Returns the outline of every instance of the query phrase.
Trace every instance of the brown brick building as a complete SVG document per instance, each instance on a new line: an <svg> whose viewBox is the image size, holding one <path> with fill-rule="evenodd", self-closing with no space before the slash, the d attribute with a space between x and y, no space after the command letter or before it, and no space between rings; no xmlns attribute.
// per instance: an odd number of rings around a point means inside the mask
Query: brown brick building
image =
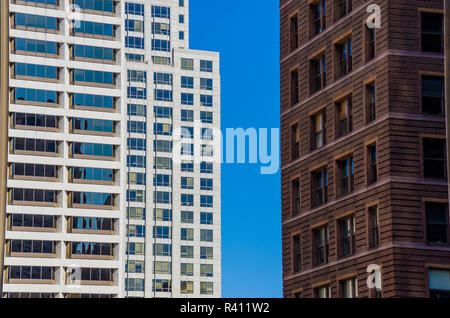
<svg viewBox="0 0 450 318"><path fill-rule="evenodd" d="M444 102L444 67L443 0L320 0L319 0L280 0L281 51L282 204L284 297L448 297L450 293L450 274L449 215L447 195ZM380 266L382 291L367 286L367 267L373 264ZM379 28L370 28L367 23L370 14L366 9L373 4L379 5Z"/></svg>

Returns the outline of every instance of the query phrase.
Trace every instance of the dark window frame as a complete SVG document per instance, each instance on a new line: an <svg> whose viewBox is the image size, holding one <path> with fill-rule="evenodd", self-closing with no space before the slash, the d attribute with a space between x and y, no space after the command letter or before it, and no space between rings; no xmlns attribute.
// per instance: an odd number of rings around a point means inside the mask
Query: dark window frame
<svg viewBox="0 0 450 318"><path fill-rule="evenodd" d="M311 29L310 36L311 38L322 33L326 30L327 25L326 21L327 15L327 6L326 1L328 0L319 0L314 3L310 4L310 21Z"/></svg>
<svg viewBox="0 0 450 318"><path fill-rule="evenodd" d="M339 234L338 243L338 257L343 258L350 257L356 253L356 218L354 214L350 215L337 220L338 226L338 236Z"/></svg>
<svg viewBox="0 0 450 318"><path fill-rule="evenodd" d="M377 183L378 181L378 167L379 155L378 150L377 143L373 143L373 144L366 145L366 154L367 158L366 163L366 171L367 185L371 185Z"/></svg>
<svg viewBox="0 0 450 318"><path fill-rule="evenodd" d="M295 273L299 273L302 269L302 252L301 247L302 249L301 238L301 234L299 233L292 236L292 272Z"/></svg>
<svg viewBox="0 0 450 318"><path fill-rule="evenodd" d="M319 91L326 87L327 83L327 65L326 52L323 53L310 60L310 94L314 94L314 93Z"/></svg>
<svg viewBox="0 0 450 318"><path fill-rule="evenodd" d="M328 202L328 171L327 167L323 167L317 170L316 170L311 173L311 203L312 208L318 207L323 205Z"/></svg>
<svg viewBox="0 0 450 318"><path fill-rule="evenodd" d="M323 147L327 144L327 140L326 136L327 128L326 130L327 120L326 109L324 109L311 116L311 151L319 149ZM318 124L320 124L320 129L318 129Z"/></svg>
<svg viewBox="0 0 450 318"><path fill-rule="evenodd" d="M330 242L329 237L329 229L328 225L325 225L314 229L312 234L313 238L313 244L314 266L318 266L326 264L329 262L329 246Z"/></svg>
<svg viewBox="0 0 450 318"><path fill-rule="evenodd" d="M296 216L300 215L301 211L301 193L300 178L298 177L291 180L291 216Z"/></svg>
<svg viewBox="0 0 450 318"><path fill-rule="evenodd" d="M289 74L290 78L290 106L294 106L295 105L299 102L300 98L299 93L300 88L299 79L299 69L300 68L296 67L292 69L291 70Z"/></svg>
<svg viewBox="0 0 450 318"><path fill-rule="evenodd" d="M426 12L421 12L420 20L421 22L421 51L424 52L434 53L441 54L443 53L445 48L444 43L444 18L442 13ZM441 21L441 30L426 30L426 24L423 18L428 15L432 21L436 22L437 15L439 16ZM433 46L430 50L429 46L437 45L437 42L440 42L439 47L434 48ZM430 44L430 41L435 43Z"/></svg>
<svg viewBox="0 0 450 318"><path fill-rule="evenodd" d="M367 208L367 212L368 236L368 243L369 249L371 249L379 247L380 243L380 218L379 207L378 205L374 205Z"/></svg>
<svg viewBox="0 0 450 318"><path fill-rule="evenodd" d="M355 188L355 178L354 159L353 154L346 156L341 158L336 161L337 170L336 183L337 193L338 197L342 197L350 194L354 192Z"/></svg>
<svg viewBox="0 0 450 318"><path fill-rule="evenodd" d="M295 12L290 16L289 21L289 38L290 50L291 52L295 50L299 47L299 25L298 12Z"/></svg>
<svg viewBox="0 0 450 318"><path fill-rule="evenodd" d="M449 226L449 210L448 203L428 201L424 202L425 216L425 239L427 244L448 245L449 243L449 235L450 231ZM441 217L443 216L443 220L438 220L436 211L442 214ZM438 239L438 238L441 234L443 236ZM441 211L437 211L436 208L439 210Z"/></svg>
<svg viewBox="0 0 450 318"><path fill-rule="evenodd" d="M446 140L443 138L422 138L422 149L423 171L423 177L426 179L447 180L447 161ZM426 147L428 143L441 143L442 149L437 150L437 148L429 150ZM437 169L442 170L438 173Z"/></svg>

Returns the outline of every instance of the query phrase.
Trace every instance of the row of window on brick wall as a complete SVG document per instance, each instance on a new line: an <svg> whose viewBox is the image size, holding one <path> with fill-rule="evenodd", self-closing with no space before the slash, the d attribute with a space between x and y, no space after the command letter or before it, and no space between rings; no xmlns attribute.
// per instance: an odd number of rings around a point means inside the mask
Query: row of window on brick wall
<svg viewBox="0 0 450 318"><path fill-rule="evenodd" d="M440 139L434 138L422 138L422 158L418 161L422 163L423 178L445 181L447 177L446 160L446 149L445 138ZM355 167L353 153L336 160L335 165L336 175L335 182L336 196L340 198L355 192ZM312 171L310 175L310 194L311 208L315 208L323 205L327 203L329 199L328 188L328 170L327 166L323 166L322 168ZM366 185L368 186L376 183L379 179L378 172L378 163L379 163L377 143L366 145L365 155ZM300 178L296 178L291 181L291 213L293 217L301 214L302 208L300 182Z"/></svg>
<svg viewBox="0 0 450 318"><path fill-rule="evenodd" d="M418 26L421 34L421 45L420 49L424 52L443 53L444 45L444 38L443 13L429 12L425 10L421 12L421 22ZM328 12L328 8L330 0L318 0L309 4L309 18L308 32L309 39L321 34L327 29ZM300 20L298 11L289 16L289 47L290 51L298 50L301 39L299 30L305 27L299 25ZM334 0L334 22L348 15L352 10L352 0ZM370 59L375 56L375 28L369 28L367 25L366 32L367 54L366 58Z"/></svg>
<svg viewBox="0 0 450 318"><path fill-rule="evenodd" d="M421 94L421 113L426 116L444 116L445 112L444 103L445 103L444 90L444 78L440 76L422 75L421 80L422 93ZM353 118L354 110L351 93L343 98L335 102L335 121L334 125L335 129L334 135L336 139L347 135L353 131ZM327 144L326 131L327 133L327 114L326 109L322 109L310 116L310 151L322 148ZM370 123L377 119L377 107L376 84L373 82L365 85L365 122ZM296 123L291 126L291 161L297 160L300 156L300 124Z"/></svg>
<svg viewBox="0 0 450 318"><path fill-rule="evenodd" d="M424 229L425 233L426 242L430 244L447 245L449 241L448 203L432 202L424 202L426 224ZM337 236L337 258L345 258L354 255L357 249L356 228L356 219L354 214L337 220L336 226ZM329 225L325 224L317 228L312 229L311 233L312 245L312 266L318 266L329 263L329 254L330 245ZM380 215L378 205L368 206L366 220L367 228L362 233L367 236L367 247L371 249L379 247L381 242L380 235L381 231L380 220ZM292 272L297 273L301 271L303 266L303 258L305 251L302 247L302 234L295 234L292 238L291 242L292 250Z"/></svg>
<svg viewBox="0 0 450 318"><path fill-rule="evenodd" d="M329 8L329 0L318 0L309 3L308 28L309 32L308 36L311 38L324 32L327 28L327 20ZM290 15L289 22L290 48L291 51L298 48L300 39L299 30L300 29L298 12ZM352 0L335 0L334 3L334 21L338 20L352 12L353 7Z"/></svg>
<svg viewBox="0 0 450 318"><path fill-rule="evenodd" d="M343 197L354 192L355 188L355 167L353 153L339 159L335 162L336 176L336 193L337 197ZM315 170L310 173L310 192L311 208L315 208L323 205L327 203L329 199L328 188L328 170L327 165ZM375 184L378 180L378 155L376 143L366 146L366 175L367 185ZM293 217L301 214L302 208L300 182L300 178L296 178L291 181L291 195L292 199L291 206L291 213Z"/></svg>
<svg viewBox="0 0 450 318"><path fill-rule="evenodd" d="M443 53L444 44L443 31L443 19L441 14L422 12L421 49L422 52L437 53ZM353 46L352 35L349 36L334 44L334 72L336 80L350 73L353 69ZM313 94L326 87L329 81L329 76L327 76L327 61L326 50L324 49L309 59L309 94ZM366 62L372 60L376 55L376 29L366 27L365 35L365 58ZM290 70L290 103L292 107L300 101L299 67ZM294 33L291 43L293 42L298 43L298 33Z"/></svg>

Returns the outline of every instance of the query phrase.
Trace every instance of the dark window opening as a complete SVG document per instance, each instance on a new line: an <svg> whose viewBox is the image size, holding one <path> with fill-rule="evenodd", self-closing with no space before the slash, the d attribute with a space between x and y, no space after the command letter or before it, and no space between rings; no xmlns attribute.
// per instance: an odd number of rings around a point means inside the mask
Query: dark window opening
<svg viewBox="0 0 450 318"><path fill-rule="evenodd" d="M291 71L290 75L291 85L291 106L293 106L299 102L299 73L298 69L294 69L296 70Z"/></svg>
<svg viewBox="0 0 450 318"><path fill-rule="evenodd" d="M312 190L313 188L312 197L312 207L316 207L320 206L324 204L328 201L328 179L327 168L323 168L319 170L312 173Z"/></svg>
<svg viewBox="0 0 450 318"><path fill-rule="evenodd" d="M327 76L326 55L324 54L319 57L315 59L310 61L311 69L311 94L312 94L326 87L327 83Z"/></svg>
<svg viewBox="0 0 450 318"><path fill-rule="evenodd" d="M427 242L431 243L446 244L448 243L448 205L443 203L425 202L426 218L426 230Z"/></svg>
<svg viewBox="0 0 450 318"><path fill-rule="evenodd" d="M422 51L425 52L439 53L443 53L444 41L443 32L444 34L443 19L443 15L441 14L422 12Z"/></svg>
<svg viewBox="0 0 450 318"><path fill-rule="evenodd" d="M299 40L299 33L298 16L296 13L295 16L291 17L290 20L290 50L292 51L298 48Z"/></svg>
<svg viewBox="0 0 450 318"><path fill-rule="evenodd" d="M446 150L445 139L435 139L423 138L423 161L424 177L434 179L446 179Z"/></svg>
<svg viewBox="0 0 450 318"><path fill-rule="evenodd" d="M352 132L353 128L353 124L352 101L352 97L350 96L344 100L340 102L337 103L337 113L338 121L337 125L338 129L337 136L338 137L344 136Z"/></svg>
<svg viewBox="0 0 450 318"><path fill-rule="evenodd" d="M298 179L296 179L292 181L292 194L291 192L292 198L292 216L295 216L300 214L301 208L301 203L300 184L300 180Z"/></svg>
<svg viewBox="0 0 450 318"><path fill-rule="evenodd" d="M337 46L338 58L338 62L339 68L338 73L339 77L342 77L346 75L352 71L352 39L350 38L338 45Z"/></svg>
<svg viewBox="0 0 450 318"><path fill-rule="evenodd" d="M367 172L367 181L368 185L375 184L378 180L378 156L376 144L372 145L369 145L367 148L368 161L367 166L368 171Z"/></svg>
<svg viewBox="0 0 450 318"><path fill-rule="evenodd" d="M443 116L445 112L444 111L444 102L445 104L444 95L444 80L442 77L434 76L422 76L422 113L428 115Z"/></svg>

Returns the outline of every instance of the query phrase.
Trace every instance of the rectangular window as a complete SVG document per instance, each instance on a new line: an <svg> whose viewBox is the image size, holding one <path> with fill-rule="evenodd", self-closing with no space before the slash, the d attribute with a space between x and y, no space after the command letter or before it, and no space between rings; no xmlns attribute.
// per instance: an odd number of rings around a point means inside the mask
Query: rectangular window
<svg viewBox="0 0 450 318"><path fill-rule="evenodd" d="M157 243L153 244L153 255L156 256L165 256L170 257L172 254L172 245L166 244L162 244Z"/></svg>
<svg viewBox="0 0 450 318"><path fill-rule="evenodd" d="M194 118L194 114L192 110L183 110L182 108L181 113L181 121L188 122L193 122Z"/></svg>
<svg viewBox="0 0 450 318"><path fill-rule="evenodd" d="M293 260L292 258L293 264L293 273L298 273L301 269L302 265L301 248L301 239L300 234L293 236L292 241L292 246Z"/></svg>
<svg viewBox="0 0 450 318"><path fill-rule="evenodd" d="M376 183L378 180L378 155L376 143L371 145L367 146L367 184L370 185Z"/></svg>
<svg viewBox="0 0 450 318"><path fill-rule="evenodd" d="M211 112L201 111L200 114L200 119L201 123L210 124L214 123L213 122L213 113Z"/></svg>
<svg viewBox="0 0 450 318"><path fill-rule="evenodd" d="M346 75L352 71L352 53L353 55L352 46L352 40L353 39L349 38L344 41L343 42L336 45L337 57L337 63L338 67L337 74L337 78L340 78Z"/></svg>
<svg viewBox="0 0 450 318"><path fill-rule="evenodd" d="M170 7L156 6L152 6L152 17L157 18L161 18L170 19Z"/></svg>
<svg viewBox="0 0 450 318"><path fill-rule="evenodd" d="M192 246L181 246L180 249L180 257L182 258L186 258L190 259L194 258L194 247Z"/></svg>
<svg viewBox="0 0 450 318"><path fill-rule="evenodd" d="M213 164L214 163L206 162L201 162L200 165L200 173L208 174L212 174L214 173Z"/></svg>
<svg viewBox="0 0 450 318"><path fill-rule="evenodd" d="M164 222L171 222L172 220L172 210L168 209L165 209L157 208L155 209L154 210L154 220Z"/></svg>
<svg viewBox="0 0 450 318"><path fill-rule="evenodd" d="M179 238L183 241L193 241L194 239L194 230L192 229L182 228L181 231L181 238Z"/></svg>
<svg viewBox="0 0 450 318"><path fill-rule="evenodd" d="M210 260L214 259L213 254L213 247L200 247L200 259L205 260Z"/></svg>
<svg viewBox="0 0 450 318"><path fill-rule="evenodd" d="M422 12L421 16L422 32L422 51L425 52L439 53L443 53L444 45L444 34L443 16L442 14L434 13Z"/></svg>
<svg viewBox="0 0 450 318"><path fill-rule="evenodd" d="M450 299L450 270L440 269L434 269L430 268L428 273L428 277L430 292L430 298L435 299L441 298L444 299Z"/></svg>
<svg viewBox="0 0 450 318"><path fill-rule="evenodd" d="M289 32L290 38L290 51L292 51L298 48L299 42L299 28L298 17L298 13L297 13L291 17L290 20L290 34Z"/></svg>
<svg viewBox="0 0 450 318"><path fill-rule="evenodd" d="M181 163L181 171L184 172L188 172L193 173L194 171L194 165L193 161L187 161L183 160Z"/></svg>
<svg viewBox="0 0 450 318"><path fill-rule="evenodd" d="M192 277L194 274L194 264L190 263L181 263L180 266L180 272L181 276L187 276Z"/></svg>
<svg viewBox="0 0 450 318"><path fill-rule="evenodd" d="M213 271L213 265L211 264L201 264L200 267L200 276L203 277L212 277L214 276Z"/></svg>
<svg viewBox="0 0 450 318"><path fill-rule="evenodd" d="M312 173L312 186L313 192L311 193L312 197L312 207L316 207L320 206L324 204L328 201L328 177L327 168L325 167Z"/></svg>
<svg viewBox="0 0 450 318"><path fill-rule="evenodd" d="M171 284L172 284L171 280L163 279L154 279L153 282L153 292L170 293L172 289L171 288Z"/></svg>
<svg viewBox="0 0 450 318"><path fill-rule="evenodd" d="M374 27L370 28L367 26L365 27L366 33L366 61L369 61L375 58L376 54L376 28Z"/></svg>
<svg viewBox="0 0 450 318"><path fill-rule="evenodd" d="M203 295L213 295L213 283L211 282L200 282L200 294Z"/></svg>
<svg viewBox="0 0 450 318"><path fill-rule="evenodd" d="M200 190L205 191L213 191L213 179L201 178L200 181Z"/></svg>
<svg viewBox="0 0 450 318"><path fill-rule="evenodd" d="M201 78L200 81L200 89L205 90L213 90L213 79L207 78Z"/></svg>
<svg viewBox="0 0 450 318"><path fill-rule="evenodd" d="M213 202L213 196L207 195L201 195L200 198L200 205L201 207L212 208L214 207Z"/></svg>
<svg viewBox="0 0 450 318"><path fill-rule="evenodd" d="M200 241L203 242L213 242L213 230L201 229L200 232Z"/></svg>
<svg viewBox="0 0 450 318"><path fill-rule="evenodd" d="M172 119L173 115L173 109L169 107L167 107L155 106L154 109L155 117L161 119Z"/></svg>
<svg viewBox="0 0 450 318"><path fill-rule="evenodd" d="M168 73L154 73L154 82L155 84L164 85L172 85L173 81L173 75ZM145 72L144 74L146 74ZM146 79L146 76L145 77Z"/></svg>
<svg viewBox="0 0 450 318"><path fill-rule="evenodd" d="M165 23L153 22L152 25L152 33L154 34L161 35L165 35L170 36L170 24Z"/></svg>
<svg viewBox="0 0 450 318"><path fill-rule="evenodd" d="M356 248L356 219L354 215L352 215L339 220L338 219L339 233L339 257L347 257L355 254Z"/></svg>
<svg viewBox="0 0 450 318"><path fill-rule="evenodd" d="M292 181L291 187L292 205L292 216L296 216L300 214L301 210L301 200L300 183L300 179L295 179L293 180Z"/></svg>
<svg viewBox="0 0 450 318"><path fill-rule="evenodd" d="M337 130L336 134L338 138L346 135L352 132L353 128L353 123L352 100L352 96L350 95L343 100L336 103L337 119Z"/></svg>
<svg viewBox="0 0 450 318"><path fill-rule="evenodd" d="M194 69L194 60L192 59L185 58L181 58L181 69L184 70L189 70L193 71Z"/></svg>
<svg viewBox="0 0 450 318"><path fill-rule="evenodd" d="M327 74L326 55L325 53L311 60L310 61L310 72L311 76L310 83L310 93L312 94L326 87L327 81Z"/></svg>
<svg viewBox="0 0 450 318"><path fill-rule="evenodd" d="M422 113L426 115L444 116L445 112L445 108L444 105L445 101L444 94L444 78L437 76L428 76L422 75Z"/></svg>
<svg viewBox="0 0 450 318"><path fill-rule="evenodd" d="M319 149L326 145L326 111L324 110L311 117L311 126L312 130L311 139L311 150L314 150Z"/></svg>
<svg viewBox="0 0 450 318"><path fill-rule="evenodd" d="M190 106L194 105L194 95L190 93L181 93L181 103L182 105L186 105Z"/></svg>
<svg viewBox="0 0 450 318"><path fill-rule="evenodd" d="M329 251L329 231L328 226L323 226L323 227L316 229L313 230L314 246L314 261L315 265L320 265L328 263Z"/></svg>
<svg viewBox="0 0 450 318"><path fill-rule="evenodd" d="M339 0L335 1L337 7L336 8L336 18L339 19L345 16L351 12L352 10L352 0Z"/></svg>
<svg viewBox="0 0 450 318"><path fill-rule="evenodd" d="M128 14L133 15L137 15L144 16L145 10L144 11L144 6L143 4L133 3L126 2L125 5L125 13Z"/></svg>
<svg viewBox="0 0 450 318"><path fill-rule="evenodd" d="M194 79L193 77L183 76L181 78L181 87L184 88L193 89L194 87Z"/></svg>
<svg viewBox="0 0 450 318"><path fill-rule="evenodd" d="M193 294L194 290L194 282L190 281L181 281L180 284L180 293L183 294Z"/></svg>
<svg viewBox="0 0 450 318"><path fill-rule="evenodd" d="M369 248L375 248L379 246L380 242L380 237L379 216L379 211L378 206L373 206L368 208L368 220L369 242Z"/></svg>
<svg viewBox="0 0 450 318"><path fill-rule="evenodd" d="M181 177L181 188L184 189L194 189L194 178L192 177Z"/></svg>
<svg viewBox="0 0 450 318"><path fill-rule="evenodd" d="M170 275L172 271L172 263L170 262L165 262L158 261L154 262L154 269L156 274L166 275ZM144 265L145 264L141 265L144 266ZM144 271L141 272L144 273Z"/></svg>
<svg viewBox="0 0 450 318"><path fill-rule="evenodd" d="M203 212L201 212L200 215L200 224L205 225L212 225L214 224L213 219L213 213Z"/></svg>
<svg viewBox="0 0 450 318"><path fill-rule="evenodd" d="M446 139L439 139L423 138L423 162L424 178L437 179L446 179L447 172L446 165Z"/></svg>
<svg viewBox="0 0 450 318"><path fill-rule="evenodd" d="M203 60L201 60L200 63L200 71L203 72L213 72L213 61Z"/></svg>
<svg viewBox="0 0 450 318"><path fill-rule="evenodd" d="M326 10L327 12L326 4L326 0L320 0L315 2L310 6L311 13L312 31L311 37L322 33L326 28Z"/></svg>
<svg viewBox="0 0 450 318"><path fill-rule="evenodd" d="M337 161L337 169L338 167L337 176L337 187L338 193L336 194L340 197L350 194L354 191L354 159L352 154L351 156L341 159Z"/></svg>
<svg viewBox="0 0 450 318"><path fill-rule="evenodd" d="M351 279L340 281L341 295L342 298L358 298L358 280L355 278L351 278Z"/></svg>
<svg viewBox="0 0 450 318"><path fill-rule="evenodd" d="M153 179L153 183L154 187L170 187L172 183L172 177L171 175L161 174L155 174Z"/></svg>
<svg viewBox="0 0 450 318"><path fill-rule="evenodd" d="M366 85L366 119L367 123L374 121L376 118L376 88L375 83L371 83Z"/></svg>
<svg viewBox="0 0 450 318"><path fill-rule="evenodd" d="M298 123L296 124L291 126L291 161L293 161L299 158L300 154L300 128Z"/></svg>
<svg viewBox="0 0 450 318"><path fill-rule="evenodd" d="M213 105L213 96L211 95L202 95L204 94L200 95L200 105L206 107L212 107Z"/></svg>
<svg viewBox="0 0 450 318"><path fill-rule="evenodd" d="M322 286L314 289L315 298L331 298L331 289L330 285L325 285L327 286Z"/></svg>
<svg viewBox="0 0 450 318"><path fill-rule="evenodd" d="M191 194L181 194L181 205L183 206L187 206L191 207L194 206L194 196Z"/></svg>
<svg viewBox="0 0 450 318"><path fill-rule="evenodd" d="M159 170L172 170L172 160L171 158L161 157L158 157L154 158L154 169Z"/></svg>
<svg viewBox="0 0 450 318"><path fill-rule="evenodd" d="M194 222L194 212L190 211L181 211L181 223L188 224L193 224Z"/></svg>
<svg viewBox="0 0 450 318"><path fill-rule="evenodd" d="M431 202L425 202L426 222L426 232L427 242L432 243L444 244L448 244L448 232L449 228L448 211L448 204Z"/></svg>
<svg viewBox="0 0 450 318"><path fill-rule="evenodd" d="M290 77L291 87L290 85L291 93L291 106L293 106L299 102L299 72L298 67L290 72Z"/></svg>

